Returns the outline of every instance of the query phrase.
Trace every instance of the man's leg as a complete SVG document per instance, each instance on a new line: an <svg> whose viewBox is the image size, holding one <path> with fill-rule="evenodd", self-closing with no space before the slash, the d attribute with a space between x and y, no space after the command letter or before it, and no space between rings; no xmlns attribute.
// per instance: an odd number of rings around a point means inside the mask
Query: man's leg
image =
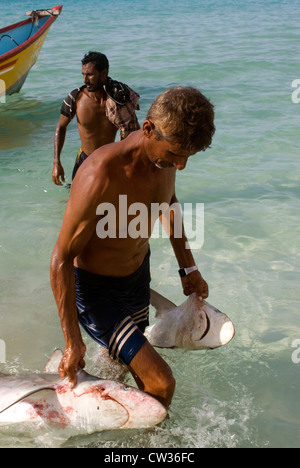
<svg viewBox="0 0 300 468"><path fill-rule="evenodd" d="M176 383L171 370L168 365L150 344L147 340L131 361L129 367L130 370L137 383L138 387L145 392L150 394L162 403L167 409L170 404L174 393Z"/></svg>

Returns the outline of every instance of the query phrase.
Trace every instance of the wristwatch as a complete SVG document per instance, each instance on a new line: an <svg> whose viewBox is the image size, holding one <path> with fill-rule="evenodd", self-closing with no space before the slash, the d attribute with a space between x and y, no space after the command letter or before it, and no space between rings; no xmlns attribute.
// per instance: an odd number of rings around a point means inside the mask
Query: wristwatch
<svg viewBox="0 0 300 468"><path fill-rule="evenodd" d="M190 267L184 268L180 268L178 271L179 274L181 278L182 278L188 275L194 271L197 271L198 269L198 267L196 266L192 266Z"/></svg>

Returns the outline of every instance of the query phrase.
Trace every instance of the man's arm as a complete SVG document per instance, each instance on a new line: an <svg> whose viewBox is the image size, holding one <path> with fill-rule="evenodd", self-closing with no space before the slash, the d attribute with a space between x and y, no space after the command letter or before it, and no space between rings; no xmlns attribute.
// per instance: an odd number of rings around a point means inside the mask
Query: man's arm
<svg viewBox="0 0 300 468"><path fill-rule="evenodd" d="M73 268L74 259L83 249L95 231L96 221L96 208L93 202L93 191L87 187L82 188L82 181L78 184L73 185L71 191L60 233L51 258L50 273L51 285L56 302L63 332L65 340L65 348L64 355L59 367L59 372L62 378L68 377L73 386L76 382L76 372L85 365L84 361L85 349L78 323L76 304L75 282Z"/></svg>
<svg viewBox="0 0 300 468"><path fill-rule="evenodd" d="M57 185L62 185L62 182L65 182L65 178L64 171L60 158L61 153L65 140L66 133L67 127L71 121L71 119L62 114L61 115L59 121L56 127L54 139L54 158L53 165L52 178L53 182Z"/></svg>
<svg viewBox="0 0 300 468"><path fill-rule="evenodd" d="M178 264L180 268L188 268L196 265L192 252L189 247L185 232L181 214L178 209L175 216L172 209L170 215L170 229L169 236ZM209 293L207 284L198 270L196 270L181 279L184 293L187 296L194 292L200 297L204 299L207 298ZM179 227L174 224L179 222L177 218L175 222L175 217L180 215L181 231L181 237L175 235L178 228ZM170 206L178 204L178 201L175 194L174 194L171 201ZM160 219L164 226L165 221L163 214Z"/></svg>
<svg viewBox="0 0 300 468"><path fill-rule="evenodd" d="M58 369L62 379L67 376L73 387L76 383L76 372L85 366L84 358L85 352L85 346L83 342L77 318L76 303L75 285L72 256L67 257L63 252L59 242L53 252L51 260L50 274L52 289L57 305L62 328L65 340L65 348L64 355Z"/></svg>

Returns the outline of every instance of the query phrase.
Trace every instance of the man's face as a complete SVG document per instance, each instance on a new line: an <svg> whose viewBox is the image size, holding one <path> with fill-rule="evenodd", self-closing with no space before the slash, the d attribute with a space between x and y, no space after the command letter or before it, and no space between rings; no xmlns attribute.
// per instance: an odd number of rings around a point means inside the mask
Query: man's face
<svg viewBox="0 0 300 468"><path fill-rule="evenodd" d="M165 140L155 140L155 145L153 155L151 159L157 167L161 169L173 167L179 170L183 170L186 166L188 159L191 155L191 154L177 144L173 144Z"/></svg>
<svg viewBox="0 0 300 468"><path fill-rule="evenodd" d="M85 65L82 65L82 69L83 81L86 86L87 90L87 91L92 92L102 89L102 88L106 81L108 72L106 68L100 72L95 68L94 64L90 62Z"/></svg>
<svg viewBox="0 0 300 468"><path fill-rule="evenodd" d="M183 170L186 166L189 157L194 154L181 147L178 143L172 143L164 139L158 140L154 132L150 132L152 133L148 137L147 154L150 160L160 169L169 168L173 167L179 170ZM151 121L149 125L153 125Z"/></svg>

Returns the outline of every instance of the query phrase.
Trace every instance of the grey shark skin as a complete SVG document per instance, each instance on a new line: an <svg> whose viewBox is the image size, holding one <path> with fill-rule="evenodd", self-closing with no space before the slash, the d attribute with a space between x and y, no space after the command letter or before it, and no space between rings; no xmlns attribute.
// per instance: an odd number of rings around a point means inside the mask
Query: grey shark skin
<svg viewBox="0 0 300 468"><path fill-rule="evenodd" d="M157 425L166 417L167 413L163 405L151 396L135 388L109 380L102 380L89 374L82 370L77 373L77 383L73 390L67 379L61 380L57 370L63 352L56 350L44 370L44 374L35 374L11 376L0 375L0 427L11 426L46 428L52 426L65 430L71 435L84 434L114 429L146 428Z"/></svg>
<svg viewBox="0 0 300 468"><path fill-rule="evenodd" d="M151 344L156 347L167 348L176 347L188 349L213 349L224 345L230 342L233 338L235 334L234 325L228 317L206 301L198 298L195 293L191 294L181 305L177 306L173 303L155 291L151 290L151 304L156 310L156 316L159 320L154 324L146 329L145 335Z"/></svg>

